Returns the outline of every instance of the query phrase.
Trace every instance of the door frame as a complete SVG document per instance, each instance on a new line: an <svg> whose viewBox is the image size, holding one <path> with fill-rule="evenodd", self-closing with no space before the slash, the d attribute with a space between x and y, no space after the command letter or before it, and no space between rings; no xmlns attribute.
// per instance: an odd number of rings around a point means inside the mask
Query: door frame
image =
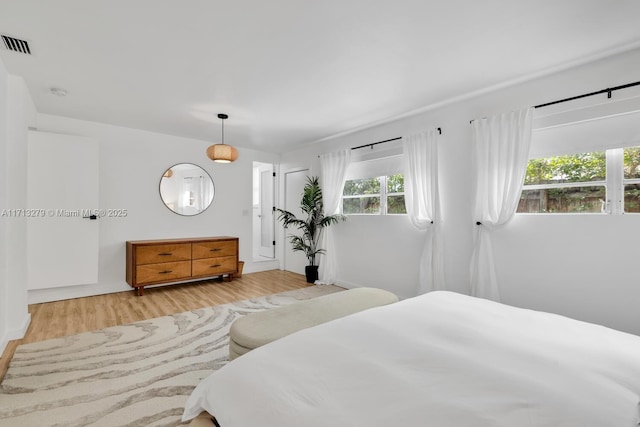
<svg viewBox="0 0 640 427"><path fill-rule="evenodd" d="M280 266L280 270L286 270L287 262L287 256L290 258L293 253L289 248L289 243L286 238L287 234L284 230L282 226L276 227L280 238L276 241L280 242L279 255L281 261ZM282 173L281 186L281 196L280 203L286 210L287 206L285 204L286 200L287 182L287 175L293 173L305 172L307 176L311 176L311 168L309 167L300 166L298 167L288 169ZM300 273L304 275L304 272Z"/></svg>
<svg viewBox="0 0 640 427"><path fill-rule="evenodd" d="M276 258L276 250L275 246L276 238L276 218L275 213L272 209L276 206L277 184L276 177L276 165L271 163L266 163L253 161L253 173L258 175L253 177L254 185L258 185L258 199L259 213L255 212L256 205L254 201L254 215L258 215L259 219L252 218L252 255L254 259L262 259L262 257L272 260ZM264 211L264 207L262 201L263 195L262 174L266 172L273 173L271 187L272 197L267 209L271 217L271 241L275 242L271 245L270 255L265 255L261 252L265 247L261 245L262 235L262 215Z"/></svg>

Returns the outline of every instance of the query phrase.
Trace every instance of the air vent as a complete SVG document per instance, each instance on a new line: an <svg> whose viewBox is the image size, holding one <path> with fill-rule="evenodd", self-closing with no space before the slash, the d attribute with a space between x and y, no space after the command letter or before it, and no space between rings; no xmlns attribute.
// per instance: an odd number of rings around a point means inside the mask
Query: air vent
<svg viewBox="0 0 640 427"><path fill-rule="evenodd" d="M2 41L3 39L4 46L7 50L25 54L31 55L31 50L27 41L25 40L17 39L17 38L5 35L1 35Z"/></svg>

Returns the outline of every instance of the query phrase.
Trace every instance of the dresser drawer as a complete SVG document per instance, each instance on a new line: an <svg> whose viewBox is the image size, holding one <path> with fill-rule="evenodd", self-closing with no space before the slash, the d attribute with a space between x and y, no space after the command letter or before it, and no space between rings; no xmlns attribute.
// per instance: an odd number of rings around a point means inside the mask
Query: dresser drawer
<svg viewBox="0 0 640 427"><path fill-rule="evenodd" d="M178 262L171 262L151 264L139 265L136 268L136 280L138 284L157 282L164 282L187 278L191 277L191 261L182 261Z"/></svg>
<svg viewBox="0 0 640 427"><path fill-rule="evenodd" d="M191 244L186 243L184 244L166 244L158 245L138 246L136 249L136 265L162 263L173 261L183 261L191 259Z"/></svg>
<svg viewBox="0 0 640 427"><path fill-rule="evenodd" d="M225 240L221 241L199 242L192 244L192 259L200 259L216 257L236 256L237 252L237 241L233 240Z"/></svg>
<svg viewBox="0 0 640 427"><path fill-rule="evenodd" d="M220 257L204 259L194 259L192 262L192 276L212 276L218 274L228 273L237 271L237 258L234 256L228 256L226 257Z"/></svg>

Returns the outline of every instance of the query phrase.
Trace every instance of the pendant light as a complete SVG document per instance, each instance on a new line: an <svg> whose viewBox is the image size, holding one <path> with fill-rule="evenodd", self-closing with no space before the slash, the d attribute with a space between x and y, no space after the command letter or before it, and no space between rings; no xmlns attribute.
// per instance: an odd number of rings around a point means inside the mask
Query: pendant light
<svg viewBox="0 0 640 427"><path fill-rule="evenodd" d="M228 115L224 114L218 114L217 117L222 120L222 140L221 144L215 144L208 147L206 152L208 157L215 162L222 163L228 163L232 162L236 160L238 156L238 152L236 148L232 146L228 145L224 143L224 120L228 118Z"/></svg>

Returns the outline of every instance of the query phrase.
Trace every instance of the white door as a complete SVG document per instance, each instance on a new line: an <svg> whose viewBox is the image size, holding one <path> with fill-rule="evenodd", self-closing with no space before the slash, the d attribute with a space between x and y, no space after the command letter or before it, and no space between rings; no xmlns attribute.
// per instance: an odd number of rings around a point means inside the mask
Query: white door
<svg viewBox="0 0 640 427"><path fill-rule="evenodd" d="M88 219L99 206L98 188L98 142L91 138L32 131L29 132L28 149L27 197L30 216L27 221L27 241L28 289L39 289L98 283L98 247L99 219Z"/></svg>
<svg viewBox="0 0 640 427"><path fill-rule="evenodd" d="M300 203L305 185L307 181L308 169L303 170L288 172L284 174L285 178L284 193L285 191L284 205L284 209L293 213L297 218L304 219L302 210L300 208ZM299 251L295 252L291 251L291 246L287 237L285 241L284 260L284 268L285 270L301 274L305 274L305 266L308 264L307 259L303 252ZM289 229L285 231L285 238L292 234L300 234L297 229Z"/></svg>
<svg viewBox="0 0 640 427"><path fill-rule="evenodd" d="M275 258L274 233L274 221L275 217L274 208L274 182L275 178L273 170L273 165L269 165L260 169L260 237L259 256L270 258Z"/></svg>

